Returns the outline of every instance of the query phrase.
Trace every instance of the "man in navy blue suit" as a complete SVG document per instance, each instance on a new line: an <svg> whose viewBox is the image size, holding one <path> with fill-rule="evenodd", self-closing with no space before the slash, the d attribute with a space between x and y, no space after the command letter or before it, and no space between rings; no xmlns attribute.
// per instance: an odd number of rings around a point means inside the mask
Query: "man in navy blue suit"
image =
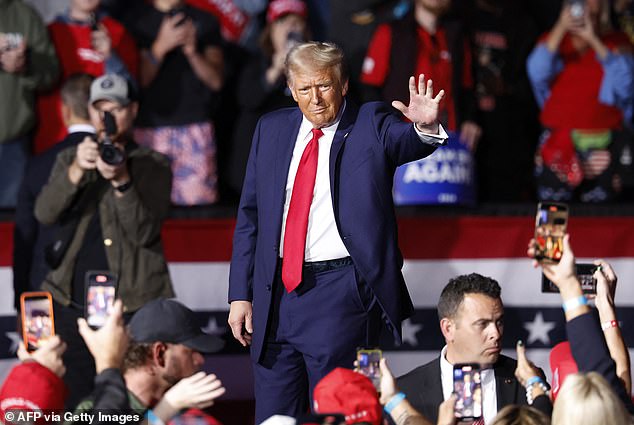
<svg viewBox="0 0 634 425"><path fill-rule="evenodd" d="M335 367L352 367L357 346L376 345L382 326L398 341L401 337L401 321L412 313L413 307L401 271L403 260L397 242L397 232L392 193L393 174L397 166L429 155L448 138L437 119L442 90L434 97L432 82L421 76L409 80L410 105L392 102L409 123L387 105L379 102L365 104L359 109L346 99L348 80L341 49L330 43L309 42L294 47L287 56L286 69L289 88L298 106L273 112L261 118L255 131L239 208L233 246L229 291L230 310L229 321L234 337L244 346L250 345L255 377L256 424L275 414L295 416L306 411L312 390L318 381Z"/></svg>

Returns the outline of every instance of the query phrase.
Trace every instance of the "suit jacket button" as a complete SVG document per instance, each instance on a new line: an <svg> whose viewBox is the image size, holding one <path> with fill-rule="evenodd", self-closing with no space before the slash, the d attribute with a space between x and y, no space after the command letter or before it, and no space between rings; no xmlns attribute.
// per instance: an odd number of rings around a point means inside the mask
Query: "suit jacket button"
<svg viewBox="0 0 634 425"><path fill-rule="evenodd" d="M271 285L266 285L266 287L267 291L271 291Z"/></svg>

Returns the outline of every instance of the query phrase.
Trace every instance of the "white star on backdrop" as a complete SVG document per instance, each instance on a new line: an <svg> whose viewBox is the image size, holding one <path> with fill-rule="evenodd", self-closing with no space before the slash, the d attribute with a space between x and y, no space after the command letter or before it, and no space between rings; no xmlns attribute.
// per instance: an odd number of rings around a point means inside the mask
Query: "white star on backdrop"
<svg viewBox="0 0 634 425"><path fill-rule="evenodd" d="M225 333L225 329L226 329L224 326L220 327L217 323L216 318L212 316L213 317L210 317L208 322L206 326L202 329L205 333L218 336L218 335L222 335Z"/></svg>
<svg viewBox="0 0 634 425"><path fill-rule="evenodd" d="M417 333L425 327L421 324L413 324L409 318L402 323L402 337L403 343L407 343L413 346L417 346L418 342Z"/></svg>
<svg viewBox="0 0 634 425"><path fill-rule="evenodd" d="M533 321L524 323L524 327L529 333L527 344L530 344L538 340L546 345L550 345L550 338L548 333L556 327L556 322L545 322L541 311L537 312Z"/></svg>
<svg viewBox="0 0 634 425"><path fill-rule="evenodd" d="M5 332L5 336L11 341L11 344L9 350L9 354L13 354L17 353L17 351L21 342L21 338L18 334L17 332Z"/></svg>

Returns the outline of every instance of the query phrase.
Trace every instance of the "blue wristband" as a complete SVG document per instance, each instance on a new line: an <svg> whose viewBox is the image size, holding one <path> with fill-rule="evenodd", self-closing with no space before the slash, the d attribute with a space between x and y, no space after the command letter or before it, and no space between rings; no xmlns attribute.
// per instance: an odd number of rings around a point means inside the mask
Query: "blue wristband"
<svg viewBox="0 0 634 425"><path fill-rule="evenodd" d="M541 382L543 383L543 381L541 377L537 376L534 376L527 379L526 383L526 387L530 387L530 386L538 383Z"/></svg>
<svg viewBox="0 0 634 425"><path fill-rule="evenodd" d="M406 396L403 392L400 392L396 394L385 404L384 409L388 414L391 414L392 410L403 400L407 397Z"/></svg>
<svg viewBox="0 0 634 425"><path fill-rule="evenodd" d="M152 409L147 409L145 417L147 418L150 425L165 425L163 421L158 417L155 414Z"/></svg>
<svg viewBox="0 0 634 425"><path fill-rule="evenodd" d="M584 305L588 305L588 301L585 296L586 295L580 295L580 296L565 301L562 305L564 312L567 312L575 309Z"/></svg>

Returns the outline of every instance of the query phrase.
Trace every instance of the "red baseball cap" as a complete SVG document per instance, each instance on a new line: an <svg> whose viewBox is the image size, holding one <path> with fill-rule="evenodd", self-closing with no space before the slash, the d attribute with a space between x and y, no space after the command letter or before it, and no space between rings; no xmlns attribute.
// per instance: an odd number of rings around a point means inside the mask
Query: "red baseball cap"
<svg viewBox="0 0 634 425"><path fill-rule="evenodd" d="M566 377L571 374L577 373L578 369L577 365L572 355L569 342L565 341L554 346L550 353L550 366L552 373L552 377L551 381L552 385L552 389L551 389L553 400L557 397L558 392L563 384Z"/></svg>
<svg viewBox="0 0 634 425"><path fill-rule="evenodd" d="M336 368L322 379L315 387L313 396L314 402L314 410L318 413L340 413L345 416L346 424L353 424L361 422L365 422L375 425L380 425L382 420L382 409L377 392L372 383L367 377L349 369L341 368Z"/></svg>
<svg viewBox="0 0 634 425"><path fill-rule="evenodd" d="M210 415L199 409L189 409L173 418L168 422L168 425L222 425L214 417Z"/></svg>
<svg viewBox="0 0 634 425"><path fill-rule="evenodd" d="M7 424L12 422L6 412L12 410L40 411L44 413L59 412L63 410L67 389L62 379L47 368L34 361L27 361L14 367L9 374L0 390L0 418ZM43 422L45 418L40 418L39 422Z"/></svg>
<svg viewBox="0 0 634 425"><path fill-rule="evenodd" d="M267 22L270 23L285 15L290 14L295 14L307 19L307 7L304 1L298 0L272 0L269 5L267 12Z"/></svg>

